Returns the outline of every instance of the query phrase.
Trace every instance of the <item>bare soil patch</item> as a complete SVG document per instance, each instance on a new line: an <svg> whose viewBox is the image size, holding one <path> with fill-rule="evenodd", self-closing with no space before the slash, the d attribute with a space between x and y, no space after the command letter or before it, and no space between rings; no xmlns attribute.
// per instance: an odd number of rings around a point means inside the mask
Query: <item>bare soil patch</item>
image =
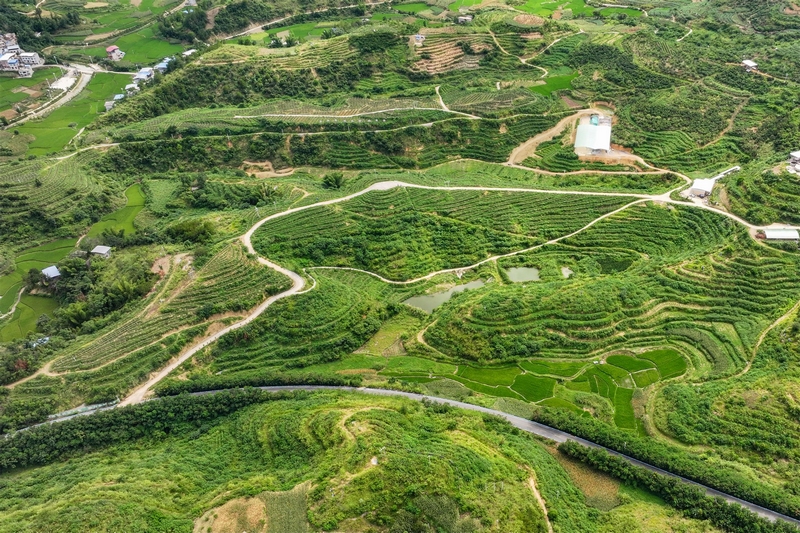
<svg viewBox="0 0 800 533"><path fill-rule="evenodd" d="M532 26L541 26L544 22L544 18L535 15L527 14L521 14L514 17L514 21L520 24Z"/></svg>
<svg viewBox="0 0 800 533"><path fill-rule="evenodd" d="M587 504L604 511L612 509L620 504L619 493L620 483L612 477L595 470L557 451L553 450L555 457L564 468L575 484L585 495Z"/></svg>
<svg viewBox="0 0 800 533"><path fill-rule="evenodd" d="M15 117L19 114L13 109L9 109L4 111L0 112L0 116L4 117L7 119L11 119Z"/></svg>
<svg viewBox="0 0 800 533"><path fill-rule="evenodd" d="M106 32L108 33L95 34L87 36L84 40L87 42L99 41L104 40L114 35L116 33L114 32Z"/></svg>
<svg viewBox="0 0 800 533"><path fill-rule="evenodd" d="M251 533L265 533L267 516L265 503L260 498L238 498L230 501L217 508L208 511L196 521L193 529L194 533L240 533L244 531Z"/></svg>
<svg viewBox="0 0 800 533"><path fill-rule="evenodd" d="M207 11L207 22L205 28L207 29L211 29L214 27L215 19L217 15L222 8L218 6L211 9Z"/></svg>
<svg viewBox="0 0 800 533"><path fill-rule="evenodd" d="M561 98L570 108L575 109L579 109L583 107L582 104L581 104L565 95L562 95Z"/></svg>
<svg viewBox="0 0 800 533"><path fill-rule="evenodd" d="M138 8L141 4L141 0L131 0L131 5Z"/></svg>
<svg viewBox="0 0 800 533"><path fill-rule="evenodd" d="M790 3L790 5L785 8L783 12L788 15L800 15L800 5L799 5L795 3Z"/></svg>
<svg viewBox="0 0 800 533"><path fill-rule="evenodd" d="M538 40L543 38L542 34L538 32L530 32L528 33L524 33L520 34L520 37L526 40Z"/></svg>
<svg viewBox="0 0 800 533"><path fill-rule="evenodd" d="M108 2L87 2L84 6L85 9L90 9L104 7L108 6ZM140 2L142 0L136 0Z"/></svg>

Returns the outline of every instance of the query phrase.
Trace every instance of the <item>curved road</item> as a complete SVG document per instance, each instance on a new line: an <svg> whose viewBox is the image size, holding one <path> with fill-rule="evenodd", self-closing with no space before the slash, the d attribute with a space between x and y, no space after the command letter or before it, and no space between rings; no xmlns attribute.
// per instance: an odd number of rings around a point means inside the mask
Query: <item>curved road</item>
<svg viewBox="0 0 800 533"><path fill-rule="evenodd" d="M432 396L393 390L365 388L326 386L268 386L257 388L270 392L303 390L312 391L338 390L383 396L397 396L419 401L425 400L500 417L506 420L513 426L528 433L536 435L557 443L573 441L588 447L602 449L615 456L622 458L635 465L656 473L672 477L702 489L710 497L720 497L730 503L738 504L762 517L774 522L778 520L784 521L800 527L800 521L790 517L690 480L600 445L546 425L507 413L464 402ZM200 395L212 394L219 391L194 393Z"/></svg>

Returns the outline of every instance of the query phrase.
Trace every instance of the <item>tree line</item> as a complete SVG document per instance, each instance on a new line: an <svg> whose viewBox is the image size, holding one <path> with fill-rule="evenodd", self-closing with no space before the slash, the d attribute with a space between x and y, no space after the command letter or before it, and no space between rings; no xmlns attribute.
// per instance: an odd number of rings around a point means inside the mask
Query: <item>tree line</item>
<svg viewBox="0 0 800 533"><path fill-rule="evenodd" d="M737 504L730 504L720 497L710 497L699 488L672 477L656 473L632 464L624 459L613 455L604 450L586 447L573 441L568 441L559 445L558 451L587 464L624 482L647 490L661 497L671 506L682 511L688 517L701 520L707 520L724 531L732 533L795 533L799 530L793 525L783 521L771 522Z"/></svg>

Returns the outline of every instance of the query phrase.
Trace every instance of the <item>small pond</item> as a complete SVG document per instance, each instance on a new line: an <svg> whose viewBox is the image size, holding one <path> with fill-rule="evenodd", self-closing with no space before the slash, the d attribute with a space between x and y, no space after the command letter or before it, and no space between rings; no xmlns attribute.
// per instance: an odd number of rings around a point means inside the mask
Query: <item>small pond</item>
<svg viewBox="0 0 800 533"><path fill-rule="evenodd" d="M403 302L407 304L418 308L430 314L436 308L449 300L453 294L469 289L479 288L485 284L482 280L477 280L461 285L457 285L446 291L416 296L409 298Z"/></svg>
<svg viewBox="0 0 800 533"><path fill-rule="evenodd" d="M515 267L506 269L506 273L512 282L517 282L540 281L540 273L538 268L528 267Z"/></svg>

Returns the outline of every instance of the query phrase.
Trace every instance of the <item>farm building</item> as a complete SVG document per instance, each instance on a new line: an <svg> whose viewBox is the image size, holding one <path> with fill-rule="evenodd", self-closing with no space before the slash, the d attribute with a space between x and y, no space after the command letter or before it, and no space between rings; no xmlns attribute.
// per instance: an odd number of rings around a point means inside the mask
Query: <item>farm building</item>
<svg viewBox="0 0 800 533"><path fill-rule="evenodd" d="M606 153L610 151L611 147L611 119L607 117L603 117L599 115L592 115L587 122L582 121L578 126L575 142L575 153L580 156L582 155L586 156L601 153Z"/></svg>
<svg viewBox="0 0 800 533"><path fill-rule="evenodd" d="M460 24L466 24L472 22L473 18L471 15L463 15L457 17L457 23Z"/></svg>
<svg viewBox="0 0 800 533"><path fill-rule="evenodd" d="M119 61L124 58L125 54L117 45L113 45L106 48L107 58L113 61Z"/></svg>
<svg viewBox="0 0 800 533"><path fill-rule="evenodd" d="M690 190L690 194L699 197L705 197L711 194L716 181L716 179L711 178L709 179L695 179Z"/></svg>
<svg viewBox="0 0 800 533"><path fill-rule="evenodd" d="M414 45L417 46L422 46L424 42L425 38L425 36L420 34L416 34L414 37Z"/></svg>
<svg viewBox="0 0 800 533"><path fill-rule="evenodd" d="M110 111L113 108L116 103L116 102L112 100L113 101L106 101L104 104L105 109L106 111Z"/></svg>
<svg viewBox="0 0 800 533"><path fill-rule="evenodd" d="M146 82L153 78L154 74L153 68L147 67L143 68L134 76L133 81L135 83Z"/></svg>
<svg viewBox="0 0 800 533"><path fill-rule="evenodd" d="M42 270L42 274L46 280L50 281L59 278L61 274L57 267L54 265L46 268Z"/></svg>
<svg viewBox="0 0 800 533"><path fill-rule="evenodd" d="M800 240L800 233L795 229L765 229L764 231L766 240Z"/></svg>
<svg viewBox="0 0 800 533"><path fill-rule="evenodd" d="M110 257L111 253L111 248L107 246L99 245L92 249L90 253L94 255L98 255L106 258Z"/></svg>
<svg viewBox="0 0 800 533"><path fill-rule="evenodd" d="M29 65L21 65L18 71L18 77L21 78L29 78L33 76L33 70L31 66Z"/></svg>
<svg viewBox="0 0 800 533"><path fill-rule="evenodd" d="M119 101L124 99L126 95L121 93L120 94L116 94L113 96L113 100L115 101Z"/></svg>
<svg viewBox="0 0 800 533"><path fill-rule="evenodd" d="M198 50L194 49L192 49L182 52L182 56L184 57L188 57L195 53Z"/></svg>
<svg viewBox="0 0 800 533"><path fill-rule="evenodd" d="M796 151L789 154L789 164L791 165L795 165L800 164L800 150Z"/></svg>
<svg viewBox="0 0 800 533"><path fill-rule="evenodd" d="M746 59L742 61L742 66L749 72L758 70L758 66L757 63L751 60Z"/></svg>
<svg viewBox="0 0 800 533"><path fill-rule="evenodd" d="M141 89L135 84L131 83L131 84L126 85L124 89L129 96L139 91Z"/></svg>
<svg viewBox="0 0 800 533"><path fill-rule="evenodd" d="M168 61L165 60L155 65L154 69L159 71L162 74L166 73L169 67L168 66Z"/></svg>

